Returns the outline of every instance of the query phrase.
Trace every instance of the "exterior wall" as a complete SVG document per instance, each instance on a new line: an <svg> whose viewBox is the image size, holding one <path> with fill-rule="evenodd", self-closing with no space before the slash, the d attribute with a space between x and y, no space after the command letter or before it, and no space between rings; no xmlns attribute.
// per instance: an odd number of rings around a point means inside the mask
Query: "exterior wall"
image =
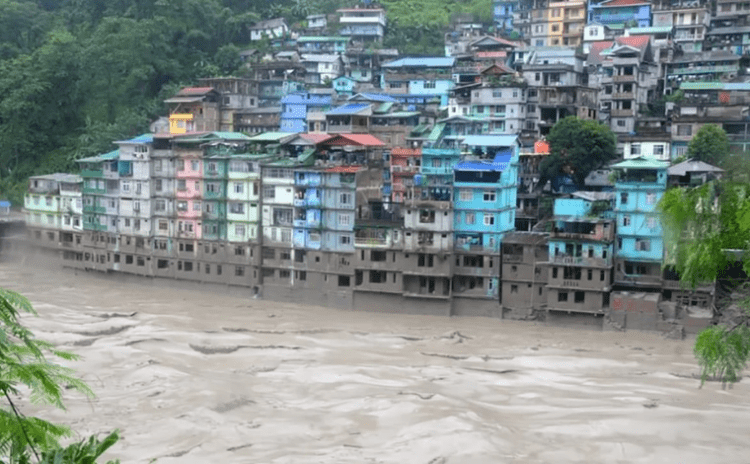
<svg viewBox="0 0 750 464"><path fill-rule="evenodd" d="M650 156L660 160L667 161L671 161L671 143L663 141L644 141L634 142L628 141L624 143L623 155L626 160L640 156ZM637 145L636 149L634 151L634 145Z"/></svg>

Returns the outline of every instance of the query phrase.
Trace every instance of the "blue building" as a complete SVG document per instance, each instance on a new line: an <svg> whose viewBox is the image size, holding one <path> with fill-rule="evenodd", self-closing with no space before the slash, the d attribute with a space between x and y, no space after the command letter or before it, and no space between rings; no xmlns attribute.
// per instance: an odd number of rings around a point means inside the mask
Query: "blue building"
<svg viewBox="0 0 750 464"><path fill-rule="evenodd" d="M440 106L447 106L449 92L455 85L452 74L455 58L451 57L425 57L423 58L403 58L380 65L383 71L381 78L381 87L391 94L408 95L427 97L440 97Z"/></svg>
<svg viewBox="0 0 750 464"><path fill-rule="evenodd" d="M637 157L611 166L620 174L615 184L615 215L617 224L615 274L615 284L622 287L653 288L661 288L661 268L663 257L663 237L659 214L656 210L656 206L666 190L668 163L645 157Z"/></svg>
<svg viewBox="0 0 750 464"><path fill-rule="evenodd" d="M493 5L494 20L498 31L505 34L510 34L513 30L513 19L514 13L518 8L518 1L498 0L494 0Z"/></svg>
<svg viewBox="0 0 750 464"><path fill-rule="evenodd" d="M326 95L318 95L307 92L297 92L285 96L281 98L282 111L280 117L280 131L285 132L307 132L307 114L311 111L326 111L330 109L332 100L330 96Z"/></svg>
<svg viewBox="0 0 750 464"><path fill-rule="evenodd" d="M504 233L514 230L518 172L519 147L517 136L503 135L480 135L466 137L464 144L472 150L470 158L457 164L454 168L453 197L454 221L454 242L456 251L498 253Z"/></svg>
<svg viewBox="0 0 750 464"><path fill-rule="evenodd" d="M642 27L651 27L651 6L650 2L639 0L606 0L598 3L590 2L588 8L588 24L597 23L613 29L622 29L627 26Z"/></svg>
<svg viewBox="0 0 750 464"><path fill-rule="evenodd" d="M354 93L355 86L358 84L357 80L352 77L348 76L340 76L332 80L332 85L334 90L338 96L344 96L351 97Z"/></svg>
<svg viewBox="0 0 750 464"><path fill-rule="evenodd" d="M296 169L294 175L294 198L293 235L292 239L295 249L301 249L320 250L322 243L322 211L321 207L322 199L322 172L318 169L308 168L310 169Z"/></svg>
<svg viewBox="0 0 750 464"><path fill-rule="evenodd" d="M547 283L547 309L594 314L602 314L609 307L611 286L613 281L613 271L615 226L613 220L597 217L594 204L604 204L606 210L611 206L612 193L579 192L572 198L559 198L555 200L553 214L553 227L548 240L548 251L549 261Z"/></svg>

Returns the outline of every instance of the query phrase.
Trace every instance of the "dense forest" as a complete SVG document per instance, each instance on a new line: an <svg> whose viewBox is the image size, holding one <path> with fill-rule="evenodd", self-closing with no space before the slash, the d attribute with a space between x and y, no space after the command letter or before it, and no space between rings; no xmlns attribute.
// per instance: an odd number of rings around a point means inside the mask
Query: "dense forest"
<svg viewBox="0 0 750 464"><path fill-rule="evenodd" d="M111 149L111 142L146 130L150 121L166 112L162 101L182 85L191 84L201 77L239 74L238 52L249 45L249 28L255 21L282 16L292 26L303 26L306 15L313 13L331 13L340 7L352 6L358 0L278 0L274 2L246 0L4 0L0 4L0 198L11 198L17 205L25 189L25 180L29 175L76 170L75 160ZM388 10L389 28L383 47L396 47L404 54L442 54L444 29L456 14L468 14L484 22L492 21L492 0L383 0L381 4Z"/></svg>

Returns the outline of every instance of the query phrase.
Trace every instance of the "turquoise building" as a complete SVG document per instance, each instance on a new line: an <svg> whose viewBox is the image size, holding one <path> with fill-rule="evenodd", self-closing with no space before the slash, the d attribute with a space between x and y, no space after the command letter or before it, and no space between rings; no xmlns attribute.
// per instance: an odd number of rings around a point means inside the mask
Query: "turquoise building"
<svg viewBox="0 0 750 464"><path fill-rule="evenodd" d="M615 214L617 231L615 253L615 284L624 287L649 288L661 288L661 268L664 250L662 229L659 214L656 207L667 187L667 173L668 163L647 157L637 157L611 166L620 175L615 184Z"/></svg>

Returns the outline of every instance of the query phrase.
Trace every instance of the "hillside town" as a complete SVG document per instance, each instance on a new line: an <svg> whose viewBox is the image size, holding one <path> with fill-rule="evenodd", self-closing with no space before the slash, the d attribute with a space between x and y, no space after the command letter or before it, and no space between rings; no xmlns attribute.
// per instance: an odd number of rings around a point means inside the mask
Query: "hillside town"
<svg viewBox="0 0 750 464"><path fill-rule="evenodd" d="M719 124L735 149L744 150L749 140L750 82L745 82L750 30L745 2L607 0L600 2L495 1L495 27L458 21L445 37L445 57L412 57L380 46L387 26L386 11L372 4L338 10L336 15L310 15L304 30L291 30L282 17L261 21L252 28L252 38L265 46L242 51L243 76L205 78L164 100L170 115L153 123L151 133L115 142L116 150L77 160L81 172L31 176L24 206L28 240L74 268L245 287L258 297L343 308L445 315L477 315L515 319L578 320L587 325L693 334L710 324L715 295L712 283L690 290L681 287L677 273L664 268L665 246L657 204L670 185L697 185L722 176L722 169L685 157L690 140L704 124ZM538 166L551 153L546 137L554 125L568 116L601 122L616 134L618 160L590 173L581 187L565 174L542 183Z"/></svg>

